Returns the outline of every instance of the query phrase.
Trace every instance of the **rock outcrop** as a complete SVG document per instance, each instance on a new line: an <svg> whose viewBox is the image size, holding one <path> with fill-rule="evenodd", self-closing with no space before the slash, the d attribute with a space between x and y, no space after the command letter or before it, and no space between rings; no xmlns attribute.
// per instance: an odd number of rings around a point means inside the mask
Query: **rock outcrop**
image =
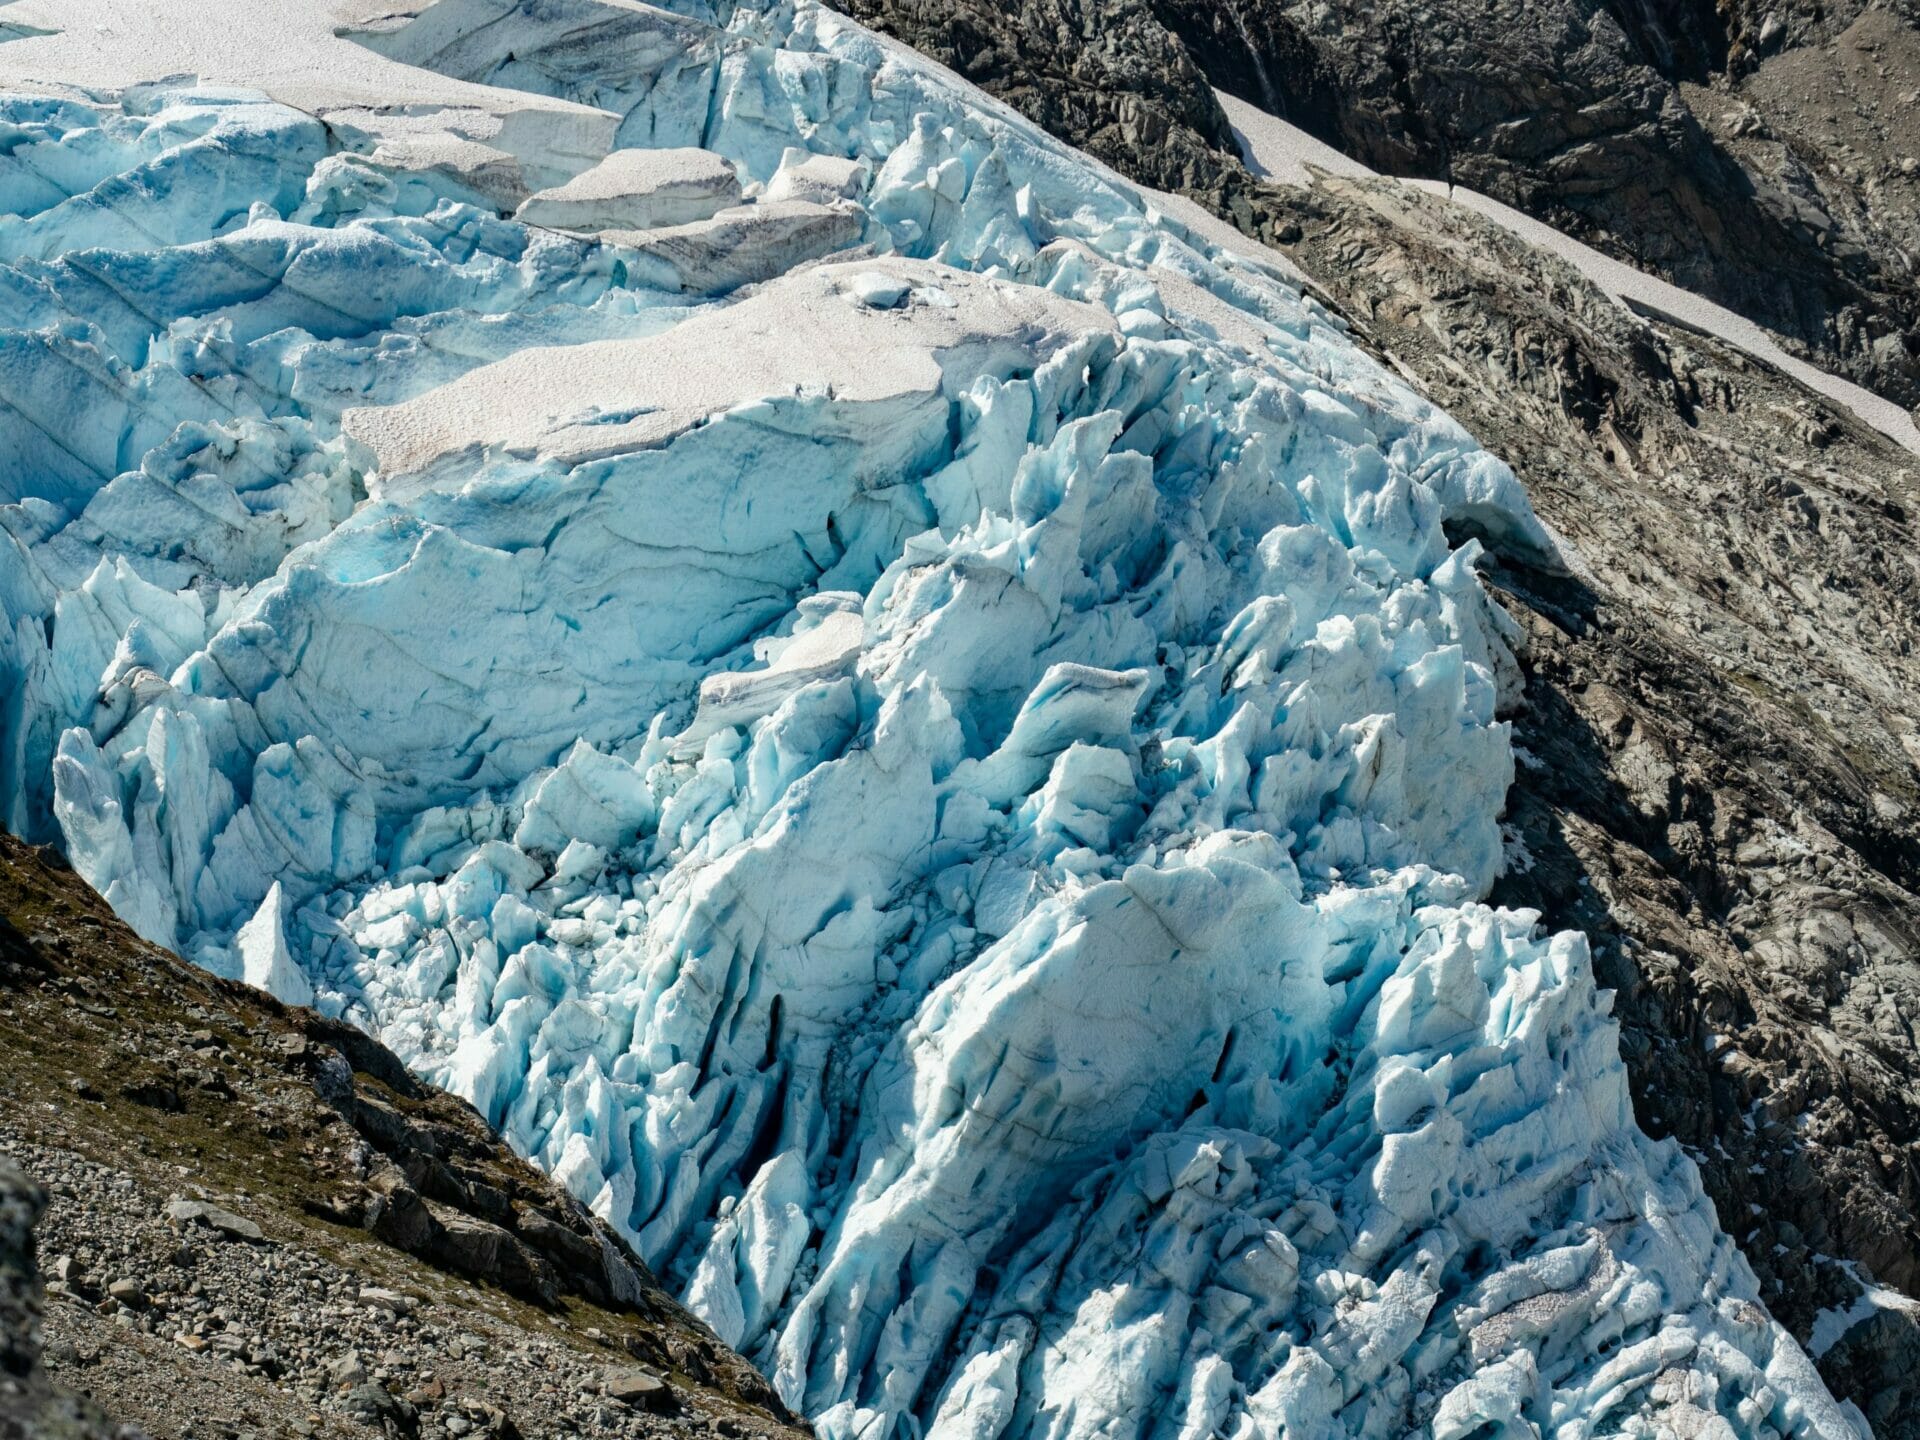
<svg viewBox="0 0 1920 1440"><path fill-rule="evenodd" d="M360 1031L203 972L136 938L58 858L0 834L0 1172L0 1437L126 1436L82 1392L90 1389L121 1420L161 1437L230 1420L271 1434L546 1435L558 1424L591 1421L603 1435L652 1433L663 1413L735 1435L782 1433L790 1420L761 1376L660 1290L641 1260L571 1197L514 1156L463 1102L419 1084L390 1052Z"/></svg>
<svg viewBox="0 0 1920 1440"><path fill-rule="evenodd" d="M37 1262L34 1229L47 1204L46 1193L12 1162L0 1155L0 1440L138 1440L138 1432L117 1426L97 1404L54 1383L43 1362L43 1322L46 1287Z"/></svg>
<svg viewBox="0 0 1920 1440"><path fill-rule="evenodd" d="M1154 0L1154 10L1214 84L1282 116L1384 173L1447 179L1506 202L1746 314L1804 346L1828 365L1910 407L1920 401L1920 299L1913 259L1920 220L1920 177L1909 162L1920 148L1920 10L1854 1L1779 6L1767 0L1650 4L1643 0L1452 0L1426 7L1289 0Z"/></svg>

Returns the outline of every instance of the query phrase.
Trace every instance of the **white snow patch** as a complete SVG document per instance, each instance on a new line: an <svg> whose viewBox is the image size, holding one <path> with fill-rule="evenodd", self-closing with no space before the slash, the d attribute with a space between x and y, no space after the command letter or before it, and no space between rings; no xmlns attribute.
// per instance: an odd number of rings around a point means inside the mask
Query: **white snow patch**
<svg viewBox="0 0 1920 1440"><path fill-rule="evenodd" d="M561 185L535 193L519 206L516 217L528 223L587 233L624 229L642 230L705 220L739 201L741 190L733 165L723 157L694 146L655 150L622 148Z"/></svg>
<svg viewBox="0 0 1920 1440"><path fill-rule="evenodd" d="M40 32L0 45L0 88L31 93L111 94L194 76L202 86L244 86L348 128L380 135L389 123L432 112L434 129L515 155L543 174L570 175L606 153L613 141L617 117L567 100L467 83L389 60L353 37L388 29L432 7L432 0L249 0L245 3L158 4L151 0L10 0L7 24Z"/></svg>
<svg viewBox="0 0 1920 1440"><path fill-rule="evenodd" d="M970 372L1044 360L1073 339L1114 328L1110 314L1030 286L1012 285L919 262L890 258L808 269L776 282L736 305L692 318L659 336L570 346L562 365L548 351L522 351L402 405L348 411L342 423L347 434L371 447L379 465L371 493L394 500L415 492L438 461L489 451L571 465L661 445L706 417L756 400L800 399L824 407L881 410L918 399L943 408L943 367L963 363ZM952 302L898 313L841 298L871 296L877 275L900 287L895 297L935 282Z"/></svg>
<svg viewBox="0 0 1920 1440"><path fill-rule="evenodd" d="M1808 1353L1815 1359L1823 1358L1854 1328L1884 1310L1920 1313L1920 1304L1896 1290L1867 1283L1849 1306L1824 1308L1815 1317L1808 1339Z"/></svg>

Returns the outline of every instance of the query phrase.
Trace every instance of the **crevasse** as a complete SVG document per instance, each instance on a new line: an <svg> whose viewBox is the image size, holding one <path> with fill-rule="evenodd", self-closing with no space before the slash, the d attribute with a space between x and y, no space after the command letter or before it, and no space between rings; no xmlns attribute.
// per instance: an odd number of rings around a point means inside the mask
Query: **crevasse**
<svg viewBox="0 0 1920 1440"><path fill-rule="evenodd" d="M1057 145L954 78L815 5L442 2L359 38L389 61L596 108L609 158L497 149L413 115L349 124L261 89L155 83L0 97L0 801L11 829L54 838L136 929L211 968L363 1023L585 1198L827 1437L994 1437L1854 1435L1804 1357L1772 1320L1681 1152L1640 1134L1582 938L1479 903L1499 870L1516 632L1474 575L1478 532L1549 558L1554 548L1507 469L1361 352L1276 264ZM34 38L0 48L18 75Z"/></svg>

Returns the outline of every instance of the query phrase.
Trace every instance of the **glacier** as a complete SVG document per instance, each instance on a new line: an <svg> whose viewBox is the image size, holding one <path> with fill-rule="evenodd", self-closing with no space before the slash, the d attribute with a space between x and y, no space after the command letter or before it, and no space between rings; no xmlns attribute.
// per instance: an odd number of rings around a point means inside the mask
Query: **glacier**
<svg viewBox="0 0 1920 1440"><path fill-rule="evenodd" d="M950 74L807 0L411 0L405 4L12 0L0 30L0 798L14 832L55 842L140 933L224 974L357 1022L476 1108L605 1218L829 1440L1865 1435L1772 1318L1681 1150L1641 1134L1583 938L1481 903L1499 871L1518 633L1475 574L1483 537L1556 564L1560 553L1509 470L1363 351L1275 256L1063 147Z"/></svg>

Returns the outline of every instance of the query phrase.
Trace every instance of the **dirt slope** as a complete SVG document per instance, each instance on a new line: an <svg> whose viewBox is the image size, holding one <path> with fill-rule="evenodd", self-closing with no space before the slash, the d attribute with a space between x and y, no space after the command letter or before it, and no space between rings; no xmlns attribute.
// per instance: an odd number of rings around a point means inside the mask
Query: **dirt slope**
<svg viewBox="0 0 1920 1440"><path fill-rule="evenodd" d="M467 1105L414 1082L392 1054L360 1032L209 975L137 939L57 857L0 834L0 1371L0 1438L116 1434L84 1395L114 1419L153 1437L416 1436L770 1436L796 1432L763 1378L660 1290L640 1260L579 1205L510 1152ZM27 1228L38 1217L38 1267Z"/></svg>

